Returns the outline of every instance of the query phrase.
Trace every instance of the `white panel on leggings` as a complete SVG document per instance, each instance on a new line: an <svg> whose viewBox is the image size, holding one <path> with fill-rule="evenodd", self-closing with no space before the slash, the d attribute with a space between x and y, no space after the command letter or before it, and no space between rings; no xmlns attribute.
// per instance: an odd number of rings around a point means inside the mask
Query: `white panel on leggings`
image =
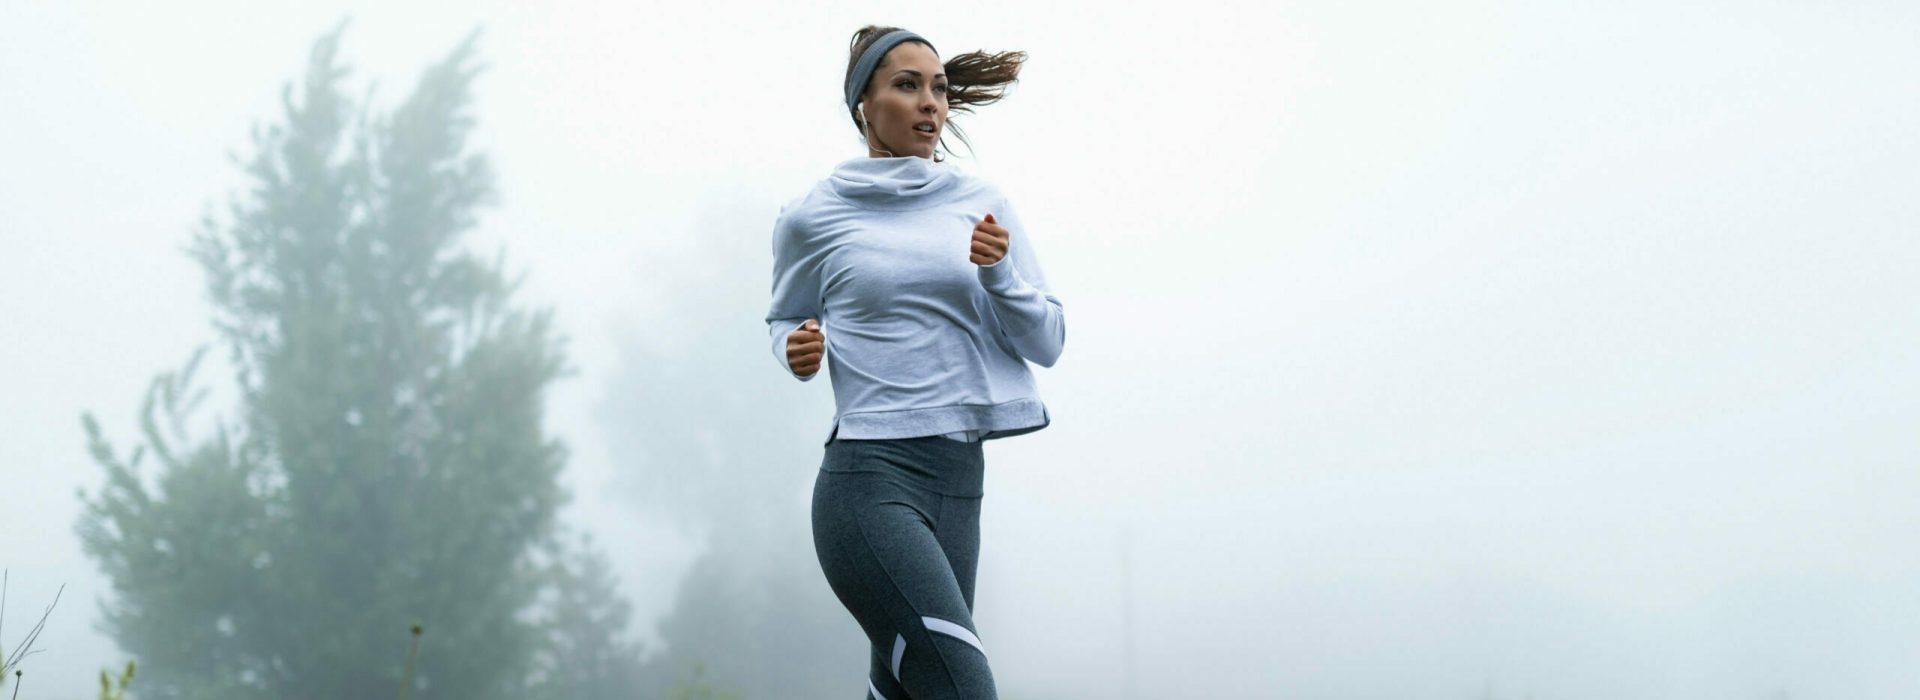
<svg viewBox="0 0 1920 700"><path fill-rule="evenodd" d="M871 679L869 682L869 689L873 700L888 700L872 684Z"/></svg>
<svg viewBox="0 0 1920 700"><path fill-rule="evenodd" d="M896 682L900 682L900 666L906 646L906 641L903 635L897 635L895 644L892 651L891 660L891 670Z"/></svg>
<svg viewBox="0 0 1920 700"><path fill-rule="evenodd" d="M937 618L923 616L923 624L929 631L942 633L964 641L978 650L984 655L986 653L979 639L969 630L964 627L952 622Z"/></svg>

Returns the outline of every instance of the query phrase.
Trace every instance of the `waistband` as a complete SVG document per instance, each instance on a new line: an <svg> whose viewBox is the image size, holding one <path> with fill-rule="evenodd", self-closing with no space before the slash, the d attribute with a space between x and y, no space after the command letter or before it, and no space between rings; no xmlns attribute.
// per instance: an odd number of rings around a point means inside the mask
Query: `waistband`
<svg viewBox="0 0 1920 700"><path fill-rule="evenodd" d="M939 435L909 438L871 439L833 439L826 445L821 471L831 473L864 473L879 474L909 486L945 495L970 498L983 496L984 466L983 443L956 441Z"/></svg>

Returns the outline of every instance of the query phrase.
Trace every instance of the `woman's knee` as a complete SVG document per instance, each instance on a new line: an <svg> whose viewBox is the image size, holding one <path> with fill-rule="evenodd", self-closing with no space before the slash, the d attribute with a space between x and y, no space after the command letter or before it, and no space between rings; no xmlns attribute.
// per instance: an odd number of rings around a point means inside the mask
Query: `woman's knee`
<svg viewBox="0 0 1920 700"><path fill-rule="evenodd" d="M946 699L971 700L991 699L996 697L993 679L984 646L965 620L952 620L931 616L922 616L914 633L897 635L890 657L894 677L914 700Z"/></svg>

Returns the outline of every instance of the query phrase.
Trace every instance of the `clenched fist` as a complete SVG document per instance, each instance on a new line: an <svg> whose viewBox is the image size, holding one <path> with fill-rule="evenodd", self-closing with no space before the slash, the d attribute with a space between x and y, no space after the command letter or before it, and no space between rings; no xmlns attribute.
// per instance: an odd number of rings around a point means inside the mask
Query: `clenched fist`
<svg viewBox="0 0 1920 700"><path fill-rule="evenodd" d="M808 319L789 335L786 349L788 365L795 376L810 377L819 370L824 354L824 330L816 319Z"/></svg>
<svg viewBox="0 0 1920 700"><path fill-rule="evenodd" d="M1004 256L1008 248L1009 234L1007 229L997 224L992 214L988 213L983 221L976 223L973 229L970 260L978 265L986 266L998 263Z"/></svg>

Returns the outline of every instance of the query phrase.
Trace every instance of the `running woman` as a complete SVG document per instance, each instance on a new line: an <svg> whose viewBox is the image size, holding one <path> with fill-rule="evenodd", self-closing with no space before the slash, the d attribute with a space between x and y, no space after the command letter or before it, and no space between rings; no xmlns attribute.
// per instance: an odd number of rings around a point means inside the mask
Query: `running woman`
<svg viewBox="0 0 1920 700"><path fill-rule="evenodd" d="M794 378L808 382L826 365L837 403L812 497L812 528L817 556L829 585L869 638L872 659L864 696L873 700L995 699L986 646L972 617L984 469L982 441L1036 432L1051 423L1027 363L1053 367L1065 344L1062 302L1049 290L1028 232L1005 197L991 185L942 163L949 113L996 102L1016 79L1026 54L971 52L942 61L931 42L907 30L869 25L853 34L843 90L847 113L864 141L866 154L836 165L830 176L782 209L773 231L774 266L769 326L775 358Z"/></svg>

